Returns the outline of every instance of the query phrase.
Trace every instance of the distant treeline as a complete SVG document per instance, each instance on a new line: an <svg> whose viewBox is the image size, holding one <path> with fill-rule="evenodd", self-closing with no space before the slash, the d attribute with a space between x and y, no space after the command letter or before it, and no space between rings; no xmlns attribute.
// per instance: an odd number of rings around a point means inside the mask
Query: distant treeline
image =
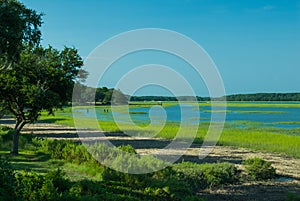
<svg viewBox="0 0 300 201"><path fill-rule="evenodd" d="M227 101L300 101L300 93L258 93L256 94L242 94L232 95L226 96Z"/></svg>
<svg viewBox="0 0 300 201"><path fill-rule="evenodd" d="M86 102L90 102L95 99L95 103L100 104L126 104L130 101L189 101L193 101L195 97L187 96L172 97L168 96L129 96L123 93L118 89L109 88L105 87L97 88L97 89L85 86L77 83L77 92L79 92L77 96L79 96L72 100L76 100ZM300 101L300 93L257 93L255 94L242 94L230 95L226 96L226 101ZM209 97L201 97L197 96L197 101L210 101L212 100L217 101L224 100L224 97L211 98Z"/></svg>
<svg viewBox="0 0 300 201"><path fill-rule="evenodd" d="M132 96L131 98L130 96L130 101L194 101L194 97L188 96L171 97L163 96ZM197 101L210 101L210 98L204 97L196 97L197 99Z"/></svg>
<svg viewBox="0 0 300 201"><path fill-rule="evenodd" d="M254 94L242 94L230 95L226 96L226 100L229 101L300 101L300 93L258 93ZM176 97L158 96L133 96L129 99L132 101L177 101ZM218 98L201 97L197 97L197 101L208 101L213 100L217 101L220 100L224 100L224 97ZM178 97L179 100L186 101L193 100L193 98L188 96L180 96L182 97Z"/></svg>

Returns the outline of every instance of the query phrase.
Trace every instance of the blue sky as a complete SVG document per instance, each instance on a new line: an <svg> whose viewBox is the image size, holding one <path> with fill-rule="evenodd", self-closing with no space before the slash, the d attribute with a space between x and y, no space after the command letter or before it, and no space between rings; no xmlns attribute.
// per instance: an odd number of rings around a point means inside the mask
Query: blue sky
<svg viewBox="0 0 300 201"><path fill-rule="evenodd" d="M227 94L267 92L300 92L300 1L286 0L245 0L241 1L215 0L133 0L129 1L103 0L88 0L84 1L74 0L23 0L22 2L27 6L45 14L42 30L43 38L42 45L50 45L60 49L65 45L78 48L83 59L98 45L117 34L134 29L147 28L158 28L169 29L184 34L199 43L208 53L216 64L223 79ZM203 83L194 81L191 73L186 73L187 79L193 80L191 84L195 87L197 95L207 95L203 87ZM102 84L112 87L113 83L108 80ZM140 94L145 95L151 92L146 90ZM118 73L117 69L112 73Z"/></svg>

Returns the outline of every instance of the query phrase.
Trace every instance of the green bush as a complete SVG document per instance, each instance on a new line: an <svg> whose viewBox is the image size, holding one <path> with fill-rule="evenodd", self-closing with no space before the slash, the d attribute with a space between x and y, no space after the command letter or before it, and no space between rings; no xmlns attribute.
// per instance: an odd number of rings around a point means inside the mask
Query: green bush
<svg viewBox="0 0 300 201"><path fill-rule="evenodd" d="M8 162L9 161L0 158L0 200L14 200L16 196L15 193L15 187L16 181L14 171L12 167Z"/></svg>
<svg viewBox="0 0 300 201"><path fill-rule="evenodd" d="M62 159L66 160L66 161L78 164L84 163L92 160L92 157L90 153L89 153L84 145L79 145L72 143L67 143L65 147L62 150Z"/></svg>
<svg viewBox="0 0 300 201"><path fill-rule="evenodd" d="M43 176L41 175L36 174L38 173L25 171L23 172L18 172L16 175L17 183L17 187L16 192L19 199L22 200L34 201L39 199L40 195L39 191L43 186Z"/></svg>
<svg viewBox="0 0 300 201"><path fill-rule="evenodd" d="M182 180L187 182L194 191L196 191L200 189L204 189L210 187L217 186L225 184L232 183L236 180L237 174L237 170L234 164L227 163L207 164L198 164L190 162L185 162L183 163L177 164L173 166L173 170L175 171L175 175L177 179Z"/></svg>
<svg viewBox="0 0 300 201"><path fill-rule="evenodd" d="M273 167L272 167L271 163L260 158L254 157L256 158L251 158L244 160L242 164L245 165L246 170L251 179L257 180L272 179L276 177L276 169Z"/></svg>
<svg viewBox="0 0 300 201"><path fill-rule="evenodd" d="M56 169L58 170L48 172L44 177L46 181L48 180L52 182L54 187L59 191L57 192L64 192L69 190L71 184L69 180L69 179L66 178L66 173L61 170L62 169Z"/></svg>
<svg viewBox="0 0 300 201"><path fill-rule="evenodd" d="M125 152L133 154L137 154L136 150L130 145L122 145L118 147L119 149Z"/></svg>
<svg viewBox="0 0 300 201"><path fill-rule="evenodd" d="M50 155L52 159L63 159L62 152L62 151L67 144L73 144L72 142L64 140L56 140L42 139L36 138L32 140L35 146L39 148L42 151Z"/></svg>
<svg viewBox="0 0 300 201"><path fill-rule="evenodd" d="M51 171L45 175L41 175L31 171L24 171L16 173L16 193L19 200L34 201L45 200L50 201L61 200L62 195L68 193L71 186L71 184L69 180L65 178L65 174L59 169L55 171Z"/></svg>
<svg viewBox="0 0 300 201"><path fill-rule="evenodd" d="M298 195L294 193L288 193L286 201L300 201L300 196L298 193Z"/></svg>

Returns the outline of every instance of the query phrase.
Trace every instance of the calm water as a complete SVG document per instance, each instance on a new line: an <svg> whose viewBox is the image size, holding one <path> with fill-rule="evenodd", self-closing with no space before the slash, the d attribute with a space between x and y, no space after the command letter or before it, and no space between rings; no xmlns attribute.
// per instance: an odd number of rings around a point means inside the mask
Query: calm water
<svg viewBox="0 0 300 201"><path fill-rule="evenodd" d="M226 122L230 124L242 127L251 125L252 122L254 126L266 127L291 128L300 128L300 108L268 107L227 107ZM193 124L200 122L210 122L211 116L211 107L202 106L198 107L199 106L182 105L181 110L179 105L175 105L163 109L156 106L151 108L152 107L131 108L130 111L131 112L130 117L134 122L150 123L150 116L153 123L160 123L165 121L163 120L175 122L187 121ZM127 122L125 118L127 115L122 112L104 112L102 108L97 108L96 113L97 119L105 121L114 121L113 114L118 117L117 121ZM79 109L77 111L81 117L94 117L95 114L85 109ZM297 123L290 124L278 123L281 122L295 122ZM216 108L216 112L221 112L222 108ZM195 116L195 111L199 111L199 116Z"/></svg>

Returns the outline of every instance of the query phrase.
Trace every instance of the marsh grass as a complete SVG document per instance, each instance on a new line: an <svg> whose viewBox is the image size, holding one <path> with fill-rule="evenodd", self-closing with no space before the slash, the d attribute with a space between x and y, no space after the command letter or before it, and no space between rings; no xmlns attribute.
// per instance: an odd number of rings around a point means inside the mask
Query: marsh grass
<svg viewBox="0 0 300 201"><path fill-rule="evenodd" d="M255 150L280 153L295 157L300 158L300 129L286 129L274 128L270 123L270 127L264 128L260 122L236 121L234 122L226 123L222 134L218 142L219 145L231 146L249 148ZM40 118L43 121L65 125L74 127L74 118L66 114L72 111L70 108L65 108L64 111L58 111L56 116L46 116L45 114ZM86 128L97 129L99 124L103 131L114 132L122 132L115 122L102 121L98 121L98 125L92 124L90 122L91 120L87 118L80 118L80 120ZM300 107L300 104L292 103L288 104L264 103L234 102L229 102L227 106L234 107L292 107L296 108ZM157 133L156 137L168 139L174 139L180 128L180 124L175 122L167 122L161 131ZM130 125L123 123L122 126L125 130L132 131L138 136L152 136L153 131L144 129L149 125L144 122L135 122L138 126L134 125ZM206 135L209 126L209 122L202 122L199 126L194 142L202 143ZM298 124L299 122L276 122L282 124ZM183 129L187 136L191 135L188 127ZM177 103L172 102L165 105L170 106ZM210 105L210 103L199 103L199 105ZM100 108L105 106L96 106ZM261 111L265 113L269 111ZM132 106L136 108L136 105Z"/></svg>
<svg viewBox="0 0 300 201"><path fill-rule="evenodd" d="M240 147L249 148L255 150L280 153L285 154L289 156L300 158L300 136L296 136L281 134L265 131L262 128L259 132L252 129L224 129L223 133L219 141L219 145L224 145Z"/></svg>

